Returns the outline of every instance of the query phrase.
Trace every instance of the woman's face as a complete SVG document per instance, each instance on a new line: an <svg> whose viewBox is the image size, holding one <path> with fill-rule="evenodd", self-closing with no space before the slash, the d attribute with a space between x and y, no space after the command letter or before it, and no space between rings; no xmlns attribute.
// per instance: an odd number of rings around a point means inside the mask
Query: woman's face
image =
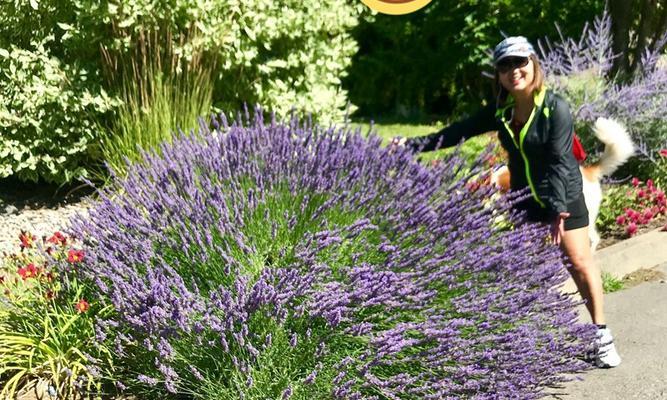
<svg viewBox="0 0 667 400"><path fill-rule="evenodd" d="M535 77L533 61L529 58L523 57L507 57L499 62L497 66L500 82L503 87L511 94L527 91L531 89Z"/></svg>

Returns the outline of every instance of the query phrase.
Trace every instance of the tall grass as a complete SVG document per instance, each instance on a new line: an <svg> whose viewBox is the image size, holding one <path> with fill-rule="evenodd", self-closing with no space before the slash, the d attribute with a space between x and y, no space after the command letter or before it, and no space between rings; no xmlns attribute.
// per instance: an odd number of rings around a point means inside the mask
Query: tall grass
<svg viewBox="0 0 667 400"><path fill-rule="evenodd" d="M171 142L176 128L186 132L197 127L199 117L209 114L212 108L213 82L211 78L214 65L204 62L204 53L195 51L187 61L173 51L170 34L142 33L138 34L136 47L129 56L103 49L105 63L109 80L118 87L124 104L118 110L116 117L105 131L100 144L101 155L110 169L123 176L126 171L126 159L132 162L138 162L141 158L141 149L146 150L157 149L162 142Z"/></svg>

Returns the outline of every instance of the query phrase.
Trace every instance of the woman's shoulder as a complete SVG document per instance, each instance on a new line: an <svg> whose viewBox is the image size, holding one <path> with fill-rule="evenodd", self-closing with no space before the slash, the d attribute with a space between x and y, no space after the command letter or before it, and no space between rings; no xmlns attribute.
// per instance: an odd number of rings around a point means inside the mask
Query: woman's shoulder
<svg viewBox="0 0 667 400"><path fill-rule="evenodd" d="M568 101L563 95L552 89L548 88L546 94L546 105L550 108L552 112L566 113L570 113L570 106Z"/></svg>
<svg viewBox="0 0 667 400"><path fill-rule="evenodd" d="M562 104L569 107L569 103L565 97L560 93L550 88L546 88L546 98L547 102L548 102L555 105L560 104Z"/></svg>

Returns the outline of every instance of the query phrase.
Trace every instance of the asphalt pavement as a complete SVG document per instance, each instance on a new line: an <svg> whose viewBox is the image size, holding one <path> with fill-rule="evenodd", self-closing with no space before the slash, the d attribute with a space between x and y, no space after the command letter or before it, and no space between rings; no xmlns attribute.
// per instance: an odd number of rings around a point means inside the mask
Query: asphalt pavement
<svg viewBox="0 0 667 400"><path fill-rule="evenodd" d="M605 295L605 312L608 326L612 331L617 349L622 358L621 366L611 369L594 369L582 374L581 379L569 383L562 389L556 389L553 398L565 400L611 400L640 399L644 400L667 399L667 284L664 277L639 284L635 286ZM667 233L657 230L602 250L595 256L602 270L619 277L641 268L658 270L667 275ZM579 313L583 321L591 321L583 305Z"/></svg>

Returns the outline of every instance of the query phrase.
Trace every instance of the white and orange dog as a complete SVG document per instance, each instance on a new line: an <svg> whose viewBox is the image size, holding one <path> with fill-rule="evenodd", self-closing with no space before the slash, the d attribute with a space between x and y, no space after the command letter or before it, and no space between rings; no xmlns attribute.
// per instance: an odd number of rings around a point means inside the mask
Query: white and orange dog
<svg viewBox="0 0 667 400"><path fill-rule="evenodd" d="M603 177L610 175L633 155L635 147L627 130L619 123L613 119L597 118L594 127L595 136L605 145L605 150L598 162L588 165L581 165L580 169L583 179L583 190L586 204L589 214L589 236L593 252L599 243L600 237L595 228L595 222L598 215L603 195L600 182ZM490 181L503 191L510 190L510 173L507 167L503 166L492 173Z"/></svg>

